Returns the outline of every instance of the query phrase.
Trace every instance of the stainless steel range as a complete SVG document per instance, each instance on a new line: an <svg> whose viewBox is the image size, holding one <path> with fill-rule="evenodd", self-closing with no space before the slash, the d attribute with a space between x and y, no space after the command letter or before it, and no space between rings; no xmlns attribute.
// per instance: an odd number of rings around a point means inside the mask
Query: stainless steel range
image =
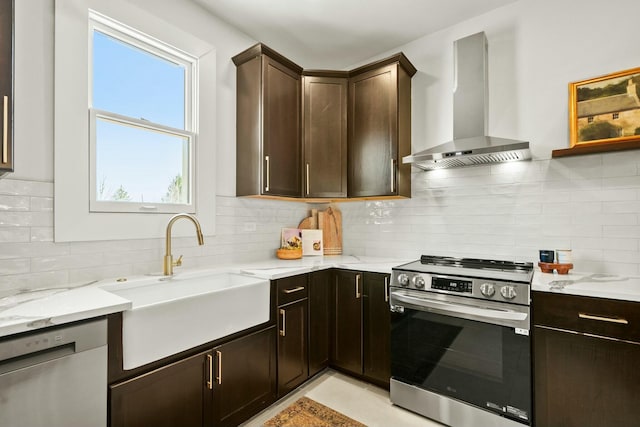
<svg viewBox="0 0 640 427"><path fill-rule="evenodd" d="M453 427L518 426L531 424L530 309L530 285L533 274L533 264L493 260L428 256L422 256L420 260L393 268L390 287L391 329L391 399L393 403Z"/></svg>

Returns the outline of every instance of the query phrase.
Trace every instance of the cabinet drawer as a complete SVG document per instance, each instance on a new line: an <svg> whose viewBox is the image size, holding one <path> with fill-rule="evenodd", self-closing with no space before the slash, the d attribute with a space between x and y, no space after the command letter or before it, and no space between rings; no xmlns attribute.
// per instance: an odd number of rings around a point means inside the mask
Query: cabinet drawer
<svg viewBox="0 0 640 427"><path fill-rule="evenodd" d="M540 292L533 292L533 322L535 326L545 326L626 340L640 342L640 303L627 301L569 295L562 295Z"/></svg>
<svg viewBox="0 0 640 427"><path fill-rule="evenodd" d="M307 298L308 293L307 278L307 274L280 279L277 280L277 305L279 306L301 299Z"/></svg>

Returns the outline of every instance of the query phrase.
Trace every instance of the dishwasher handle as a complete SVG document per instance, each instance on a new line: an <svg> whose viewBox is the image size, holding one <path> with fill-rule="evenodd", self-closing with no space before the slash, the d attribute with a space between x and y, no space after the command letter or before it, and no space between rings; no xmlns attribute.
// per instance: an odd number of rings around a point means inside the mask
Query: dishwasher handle
<svg viewBox="0 0 640 427"><path fill-rule="evenodd" d="M80 352L107 345L107 321L104 317L95 320L64 326L45 328L29 333L17 335L0 340L0 374L24 367L34 365Z"/></svg>
<svg viewBox="0 0 640 427"><path fill-rule="evenodd" d="M44 363L67 356L71 355L75 353L75 346L73 342L56 347L48 348L37 352L15 357L11 359L7 359L0 362L0 375L20 369L35 366Z"/></svg>

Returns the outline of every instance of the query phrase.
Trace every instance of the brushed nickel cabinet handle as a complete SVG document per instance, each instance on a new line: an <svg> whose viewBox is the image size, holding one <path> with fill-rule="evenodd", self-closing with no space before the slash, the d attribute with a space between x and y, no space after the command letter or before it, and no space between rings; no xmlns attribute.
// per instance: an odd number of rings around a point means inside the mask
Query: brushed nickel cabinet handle
<svg viewBox="0 0 640 427"><path fill-rule="evenodd" d="M285 327L286 323L286 312L284 309L280 309L279 311L281 316L282 316L282 327L279 332L280 336L286 337L286 331Z"/></svg>
<svg viewBox="0 0 640 427"><path fill-rule="evenodd" d="M304 290L306 288L302 286L298 286L300 287L290 288L292 289L286 289L283 291L285 294L289 294Z"/></svg>
<svg viewBox="0 0 640 427"><path fill-rule="evenodd" d="M8 96L3 96L3 127L2 148L2 163L8 163Z"/></svg>
<svg viewBox="0 0 640 427"><path fill-rule="evenodd" d="M385 302L388 302L389 300L389 277L385 276L384 281L384 290Z"/></svg>
<svg viewBox="0 0 640 427"><path fill-rule="evenodd" d="M266 168L266 181L265 192L269 192L270 182L270 169L269 156L265 156Z"/></svg>
<svg viewBox="0 0 640 427"><path fill-rule="evenodd" d="M306 163L306 195L309 195L310 191L310 187L309 178L310 174L309 173L309 163Z"/></svg>
<svg viewBox="0 0 640 427"><path fill-rule="evenodd" d="M621 324L628 324L628 320L624 319L625 318L613 317L609 317L593 315L585 313L579 313L578 316L583 319L602 321L607 322Z"/></svg>
<svg viewBox="0 0 640 427"><path fill-rule="evenodd" d="M355 295L356 299L359 299L361 297L360 288L360 274L356 274L355 279Z"/></svg>
<svg viewBox="0 0 640 427"><path fill-rule="evenodd" d="M213 387L213 357L211 354L207 354L207 356L209 367L209 377L207 382L207 386L210 391Z"/></svg>
<svg viewBox="0 0 640 427"><path fill-rule="evenodd" d="M221 351L216 351L218 370L217 374L216 379L217 384L221 385L222 381L222 355Z"/></svg>
<svg viewBox="0 0 640 427"><path fill-rule="evenodd" d="M390 179L391 185L391 191L392 193L395 192L395 160L393 159L392 158L390 162L391 172L391 181Z"/></svg>

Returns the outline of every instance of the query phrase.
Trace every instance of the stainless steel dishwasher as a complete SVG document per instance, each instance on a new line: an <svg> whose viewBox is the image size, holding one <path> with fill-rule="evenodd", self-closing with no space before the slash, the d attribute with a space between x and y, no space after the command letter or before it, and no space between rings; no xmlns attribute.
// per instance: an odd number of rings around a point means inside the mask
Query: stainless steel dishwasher
<svg viewBox="0 0 640 427"><path fill-rule="evenodd" d="M74 427L105 426L107 421L107 320L102 319L49 328L0 339L0 426L13 427L27 426L32 427Z"/></svg>

